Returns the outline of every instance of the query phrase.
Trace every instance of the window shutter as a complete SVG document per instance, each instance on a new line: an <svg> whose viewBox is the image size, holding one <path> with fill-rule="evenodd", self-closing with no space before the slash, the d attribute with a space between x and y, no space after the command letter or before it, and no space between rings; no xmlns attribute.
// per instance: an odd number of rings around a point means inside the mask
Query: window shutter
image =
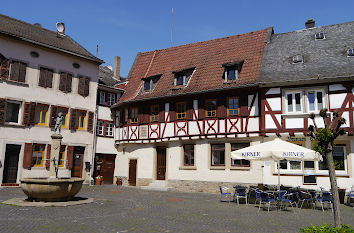
<svg viewBox="0 0 354 233"><path fill-rule="evenodd" d="M246 94L242 95L240 97L240 115L244 117L247 116L248 116L248 95Z"/></svg>
<svg viewBox="0 0 354 233"><path fill-rule="evenodd" d="M198 104L198 118L199 120L203 120L205 117L205 100L203 99L199 99Z"/></svg>
<svg viewBox="0 0 354 233"><path fill-rule="evenodd" d="M32 149L32 143L25 143L24 151L23 164L23 168L27 169L31 169L32 157L33 150Z"/></svg>
<svg viewBox="0 0 354 233"><path fill-rule="evenodd" d="M169 112L170 120L171 122L176 120L176 106L175 102L170 102Z"/></svg>
<svg viewBox="0 0 354 233"><path fill-rule="evenodd" d="M56 120L58 107L54 105L51 105L51 112L50 116L49 127L55 127L55 122Z"/></svg>
<svg viewBox="0 0 354 233"><path fill-rule="evenodd" d="M24 105L23 122L22 120L23 125L28 126L30 123L30 117L31 103L29 102L25 102Z"/></svg>
<svg viewBox="0 0 354 233"><path fill-rule="evenodd" d="M159 122L165 122L165 104L159 104L159 115L158 119L159 117Z"/></svg>
<svg viewBox="0 0 354 233"><path fill-rule="evenodd" d="M69 129L74 130L76 129L76 111L75 109L71 109L70 114L70 116Z"/></svg>
<svg viewBox="0 0 354 233"><path fill-rule="evenodd" d="M19 77L18 79L19 73L19 63L17 62L12 61L11 63L11 67L10 80L18 81Z"/></svg>
<svg viewBox="0 0 354 233"><path fill-rule="evenodd" d="M87 131L91 133L93 132L93 126L94 116L94 112L90 111L88 113L88 122Z"/></svg>
<svg viewBox="0 0 354 233"><path fill-rule="evenodd" d="M66 92L71 92L72 90L72 75L71 74L67 74L66 83Z"/></svg>
<svg viewBox="0 0 354 233"><path fill-rule="evenodd" d="M40 69L39 83L37 84L41 87L46 87L46 70L44 69Z"/></svg>
<svg viewBox="0 0 354 233"><path fill-rule="evenodd" d="M51 88L52 88L53 73L53 71L51 70L47 70L46 79L46 87Z"/></svg>
<svg viewBox="0 0 354 233"><path fill-rule="evenodd" d="M6 80L9 76L9 70L10 62L7 58L6 60L3 60L0 65L1 66L0 69L0 79Z"/></svg>
<svg viewBox="0 0 354 233"><path fill-rule="evenodd" d="M193 100L189 100L188 102L187 100L187 120L193 120L193 114L194 110L193 105Z"/></svg>
<svg viewBox="0 0 354 233"><path fill-rule="evenodd" d="M19 76L19 80L17 81L21 82L25 82L26 72L27 64L23 63L20 63L19 65L20 67L20 71L18 72L20 72Z"/></svg>
<svg viewBox="0 0 354 233"><path fill-rule="evenodd" d="M225 96L221 95L220 95L217 100L217 105L218 103L217 110L217 117L222 119L226 117L226 113L225 98L226 100Z"/></svg>
<svg viewBox="0 0 354 233"><path fill-rule="evenodd" d="M47 151L45 165L46 169L49 169L50 165L51 148L51 144L48 144L47 147ZM56 162L58 162L57 160Z"/></svg>
<svg viewBox="0 0 354 233"><path fill-rule="evenodd" d="M0 125L4 124L6 119L6 99L2 98L0 98Z"/></svg>
<svg viewBox="0 0 354 233"><path fill-rule="evenodd" d="M31 102L30 105L30 110L29 119L29 123L30 125L34 125L36 122L36 104L35 102Z"/></svg>
<svg viewBox="0 0 354 233"><path fill-rule="evenodd" d="M85 81L84 79L86 78L82 77L79 77L78 88L78 94L79 94L83 96L84 96L84 89Z"/></svg>
<svg viewBox="0 0 354 233"><path fill-rule="evenodd" d="M90 79L89 78L85 78L84 81L84 90L83 94L85 97L89 95L90 81Z"/></svg>
<svg viewBox="0 0 354 233"><path fill-rule="evenodd" d="M73 157L74 147L72 146L68 146L67 149L67 161L66 165L67 169L72 169L73 165Z"/></svg>
<svg viewBox="0 0 354 233"><path fill-rule="evenodd" d="M59 90L65 92L66 90L66 73L60 73L60 77Z"/></svg>

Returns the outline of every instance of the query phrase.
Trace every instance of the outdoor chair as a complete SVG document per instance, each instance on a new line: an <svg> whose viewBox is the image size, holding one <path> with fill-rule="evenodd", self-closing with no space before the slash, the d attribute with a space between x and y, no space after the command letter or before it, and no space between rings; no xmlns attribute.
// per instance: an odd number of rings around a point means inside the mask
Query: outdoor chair
<svg viewBox="0 0 354 233"><path fill-rule="evenodd" d="M263 208L265 204L268 203L268 211L269 213L271 203L275 203L276 202L274 198L271 198L269 193L263 192L260 193L261 198L258 211L259 213L262 204L263 202Z"/></svg>
<svg viewBox="0 0 354 233"><path fill-rule="evenodd" d="M224 198L227 198L228 202L232 201L232 195L230 191L229 192L229 188L225 187L219 186L220 194L220 201L223 201Z"/></svg>
<svg viewBox="0 0 354 233"><path fill-rule="evenodd" d="M245 199L246 203L247 206L248 204L248 200L247 189L245 187L239 186L235 186L234 200L237 201L238 207L239 205L239 199L241 198Z"/></svg>
<svg viewBox="0 0 354 233"><path fill-rule="evenodd" d="M312 206L313 209L313 205L315 200L315 196L311 195L311 193L302 191L301 191L297 192L297 193L299 201L299 203L301 202L300 208L301 210L304 203L305 202L310 203Z"/></svg>
<svg viewBox="0 0 354 233"><path fill-rule="evenodd" d="M316 202L318 201L321 205L322 209L322 211L324 211L324 207L323 203L327 203L331 208L333 213L333 199L330 192L322 192L322 195L320 197L316 198ZM314 204L316 205L316 203Z"/></svg>
<svg viewBox="0 0 354 233"><path fill-rule="evenodd" d="M285 210L286 203L290 204L292 208L294 203L296 206L296 203L293 197L294 194L292 193L287 194L287 191L283 190L280 190L278 194L278 200L280 204L280 210L281 208L281 204L283 204Z"/></svg>
<svg viewBox="0 0 354 233"><path fill-rule="evenodd" d="M348 192L347 197L347 203L350 207L351 203L351 199L354 199L354 186L353 188L352 186L351 191Z"/></svg>

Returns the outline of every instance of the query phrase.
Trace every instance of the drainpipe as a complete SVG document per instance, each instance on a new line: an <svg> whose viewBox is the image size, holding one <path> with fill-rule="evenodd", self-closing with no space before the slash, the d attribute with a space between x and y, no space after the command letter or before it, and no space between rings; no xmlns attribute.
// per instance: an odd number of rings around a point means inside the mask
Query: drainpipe
<svg viewBox="0 0 354 233"><path fill-rule="evenodd" d="M90 180L89 185L92 186L94 185L94 176L93 178L94 164L96 151L96 147L97 139L96 133L98 114L98 107L96 103L95 112L93 132L93 147L92 151L93 155L91 159L90 178Z"/></svg>

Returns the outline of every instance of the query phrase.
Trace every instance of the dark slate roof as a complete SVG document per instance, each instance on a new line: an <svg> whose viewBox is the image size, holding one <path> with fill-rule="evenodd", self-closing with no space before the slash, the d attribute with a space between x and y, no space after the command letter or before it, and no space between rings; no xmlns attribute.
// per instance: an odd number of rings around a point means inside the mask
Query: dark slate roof
<svg viewBox="0 0 354 233"><path fill-rule="evenodd" d="M77 56L100 63L104 62L93 55L83 47L72 39L67 35L63 36L58 36L56 32L37 26L0 14L0 34L3 34L32 43L71 54Z"/></svg>
<svg viewBox="0 0 354 233"><path fill-rule="evenodd" d="M99 82L105 85L110 86L115 86L116 83L118 83L118 81L114 76L114 74L112 70L106 66L100 66L99 69Z"/></svg>
<svg viewBox="0 0 354 233"><path fill-rule="evenodd" d="M265 83L319 79L333 78L354 76L354 57L347 57L347 49L354 49L354 22L349 22L340 24L313 28L279 34L273 34L269 44L265 47L260 75L260 82ZM292 57L299 54L303 55L304 63L293 64ZM315 34L319 32L325 32L325 40L315 40Z"/></svg>

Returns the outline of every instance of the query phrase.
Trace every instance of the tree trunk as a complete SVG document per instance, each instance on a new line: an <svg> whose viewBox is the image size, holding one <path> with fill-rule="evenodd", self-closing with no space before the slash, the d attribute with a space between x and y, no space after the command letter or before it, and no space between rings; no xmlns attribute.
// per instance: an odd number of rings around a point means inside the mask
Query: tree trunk
<svg viewBox="0 0 354 233"><path fill-rule="evenodd" d="M342 223L340 209L340 204L338 190L334 164L332 154L332 150L333 146L332 145L329 151L331 152L328 152L327 150L326 156L329 173L330 182L331 186L331 191L333 198L333 203L334 219L335 227L341 227Z"/></svg>

